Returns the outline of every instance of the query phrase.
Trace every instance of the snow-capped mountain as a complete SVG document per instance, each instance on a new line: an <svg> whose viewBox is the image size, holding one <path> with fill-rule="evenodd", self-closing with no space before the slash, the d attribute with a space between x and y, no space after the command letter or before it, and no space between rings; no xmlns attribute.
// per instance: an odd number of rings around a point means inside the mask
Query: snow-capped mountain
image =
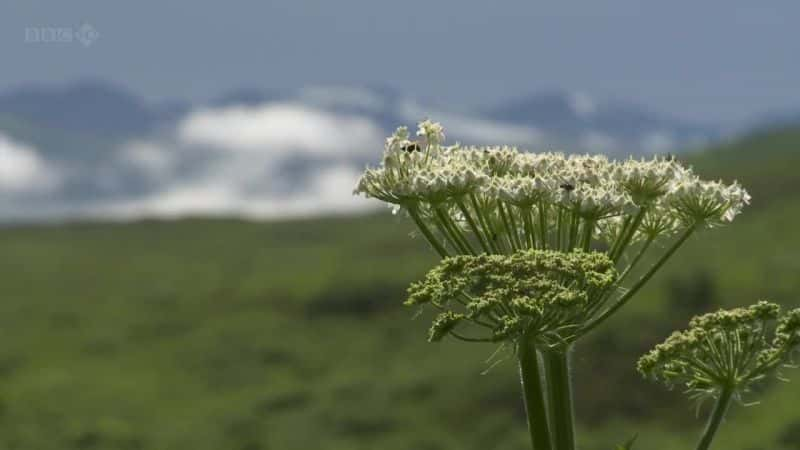
<svg viewBox="0 0 800 450"><path fill-rule="evenodd" d="M596 100L586 94L575 92L553 91L505 102L483 111L485 115L499 121L516 124L533 124L558 144L581 151L621 154L642 154L679 151L689 148L694 148L720 138L721 134L717 127L692 123L658 114L631 103Z"/></svg>

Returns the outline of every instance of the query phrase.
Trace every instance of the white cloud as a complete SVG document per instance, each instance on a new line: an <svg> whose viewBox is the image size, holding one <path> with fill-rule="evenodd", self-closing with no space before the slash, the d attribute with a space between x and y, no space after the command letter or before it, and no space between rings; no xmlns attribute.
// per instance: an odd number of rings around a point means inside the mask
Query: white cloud
<svg viewBox="0 0 800 450"><path fill-rule="evenodd" d="M0 193L7 194L18 194L47 192L55 188L60 184L61 176L57 170L40 157L35 149L31 146L15 141L0 133Z"/></svg>
<svg viewBox="0 0 800 450"><path fill-rule="evenodd" d="M384 131L369 119L353 115L341 115L295 103L269 103L255 107L245 107L239 106L216 109L204 109L191 114L178 125L178 137L184 144L213 146L234 151L248 151L274 156L299 153L311 155L352 155L381 149Z"/></svg>
<svg viewBox="0 0 800 450"><path fill-rule="evenodd" d="M363 167L359 162L367 151L380 156L384 132L370 119L353 115L343 115L294 104L281 103L249 107L230 107L195 111L177 124L173 137L168 134L159 139L132 141L122 146L116 163L150 182L148 191L132 197L98 202L89 206L89 215L122 219L145 216L176 217L191 215L235 215L258 218L296 217L357 211L376 207L374 203L353 197L352 191Z"/></svg>
<svg viewBox="0 0 800 450"><path fill-rule="evenodd" d="M169 174L175 164L175 159L176 155L162 144L150 141L142 140L137 140L125 144L120 151L119 158L120 162L135 168L154 177L161 178Z"/></svg>
<svg viewBox="0 0 800 450"><path fill-rule="evenodd" d="M142 198L97 205L90 214L96 216L122 219L146 216L153 217L173 218L195 215L223 216L232 215L260 219L315 216L323 214L356 212L375 208L377 204L352 196L352 190L360 172L346 164L322 168L302 191L284 194L273 192L246 193L232 180L222 177L193 180L176 183Z"/></svg>

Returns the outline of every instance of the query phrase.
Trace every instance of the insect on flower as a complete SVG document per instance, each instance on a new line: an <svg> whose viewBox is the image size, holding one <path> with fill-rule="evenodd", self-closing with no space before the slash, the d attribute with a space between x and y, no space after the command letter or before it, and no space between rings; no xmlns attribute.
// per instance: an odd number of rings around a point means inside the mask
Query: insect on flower
<svg viewBox="0 0 800 450"><path fill-rule="evenodd" d="M410 153L415 152L421 152L422 150L421 145L420 147L419 142L415 141L411 141L401 147L402 151Z"/></svg>

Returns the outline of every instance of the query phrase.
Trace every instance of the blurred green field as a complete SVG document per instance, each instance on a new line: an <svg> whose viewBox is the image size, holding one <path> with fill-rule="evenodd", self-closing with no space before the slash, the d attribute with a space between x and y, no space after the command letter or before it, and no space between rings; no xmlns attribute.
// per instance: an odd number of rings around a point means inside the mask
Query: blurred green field
<svg viewBox="0 0 800 450"><path fill-rule="evenodd" d="M0 333L0 448L8 449L374 450L527 449L527 438L513 359L508 351L499 353L502 362L487 371L494 345L424 342L429 318L400 306L407 283L421 276L436 260L421 239L408 237L414 229L408 221L383 211L372 216L271 223L217 220L21 227L0 229ZM633 367L639 355L697 312L769 298L788 306L800 304L800 171L800 129L762 134L687 159L706 177L737 178L751 190L755 202L733 225L694 237L631 305L578 348L575 364L582 450L607 450L637 432L639 450L690 449L703 424L683 396L640 380ZM715 447L721 450L800 450L800 370L796 370L793 383L768 386L759 406L734 409Z"/></svg>

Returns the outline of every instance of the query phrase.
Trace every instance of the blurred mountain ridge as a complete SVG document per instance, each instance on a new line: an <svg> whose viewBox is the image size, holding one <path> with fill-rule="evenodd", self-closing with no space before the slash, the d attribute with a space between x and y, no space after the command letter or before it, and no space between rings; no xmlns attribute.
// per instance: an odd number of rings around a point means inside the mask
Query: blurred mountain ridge
<svg viewBox="0 0 800 450"><path fill-rule="evenodd" d="M721 133L719 127L660 115L633 103L618 101L597 101L585 94L563 90L552 90L501 101L474 111L454 110L429 105L399 91L388 87L317 86L288 90L266 90L247 88L229 90L205 102L195 103L179 100L162 103L150 103L123 87L96 78L59 85L25 85L0 93L0 113L50 128L104 135L127 136L142 136L178 120L195 108L251 107L278 102L296 102L338 113L362 115L371 118L388 132L400 124L417 121L422 117L408 117L418 110L436 121L435 112L466 118L533 128L545 136L544 142L566 140L570 136L592 133L619 140L620 151L637 152L635 147L624 148L649 134L660 133L672 137L676 146L719 139ZM588 151L593 149L580 147L575 150ZM645 146L638 151L648 152Z"/></svg>

